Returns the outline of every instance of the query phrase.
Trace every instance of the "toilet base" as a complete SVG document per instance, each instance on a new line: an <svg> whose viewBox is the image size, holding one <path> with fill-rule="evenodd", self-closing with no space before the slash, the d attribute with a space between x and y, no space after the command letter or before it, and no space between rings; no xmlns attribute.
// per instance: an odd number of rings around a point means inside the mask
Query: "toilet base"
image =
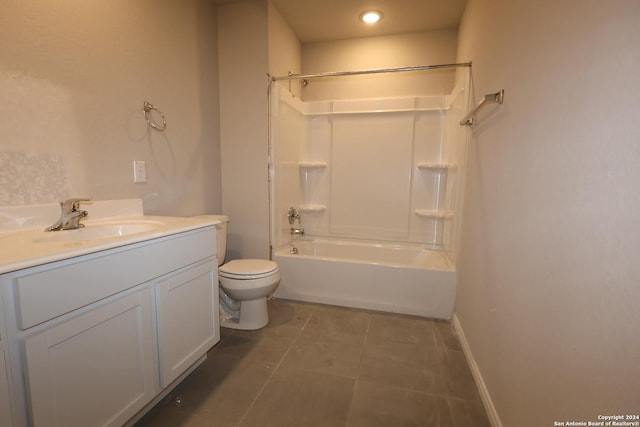
<svg viewBox="0 0 640 427"><path fill-rule="evenodd" d="M223 319L222 318L220 326L227 328L241 330L256 330L265 327L269 321L266 296L255 300L247 300L241 301L240 310L240 316L238 321Z"/></svg>

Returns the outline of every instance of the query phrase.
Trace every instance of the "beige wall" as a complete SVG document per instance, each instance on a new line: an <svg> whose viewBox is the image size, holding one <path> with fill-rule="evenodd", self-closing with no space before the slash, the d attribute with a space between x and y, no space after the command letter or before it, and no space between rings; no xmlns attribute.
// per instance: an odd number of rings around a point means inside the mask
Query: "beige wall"
<svg viewBox="0 0 640 427"><path fill-rule="evenodd" d="M456 312L488 390L504 426L552 426L554 421L597 421L597 415L638 414L640 390L640 264L637 260L640 249L640 167L640 112L638 68L640 64L640 3L636 0L597 1L589 0L522 2L507 0L470 0L460 30L459 61L472 60L476 102L486 93L505 88L505 104L487 109L479 117L470 145Z"/></svg>
<svg viewBox="0 0 640 427"><path fill-rule="evenodd" d="M222 211L230 217L229 232L227 244L227 259L246 258L269 258L268 125L268 74L279 75L300 71L300 47L295 36L273 5L268 0L241 0L236 2L220 4L218 10L219 30L222 176Z"/></svg>
<svg viewBox="0 0 640 427"><path fill-rule="evenodd" d="M268 258L269 236L267 146L268 110L267 106L268 68L268 0L242 0L220 5L218 11L220 78L222 182L222 211L230 217L227 245L227 259L246 258Z"/></svg>
<svg viewBox="0 0 640 427"><path fill-rule="evenodd" d="M301 71L301 45L295 34L272 2L269 2L269 9L268 20L269 26L268 30L269 44L268 50L269 54L269 72L271 76L285 76L289 73L298 75ZM301 83L299 80L291 80L287 85L291 92L300 97Z"/></svg>
<svg viewBox="0 0 640 427"><path fill-rule="evenodd" d="M456 28L427 32L402 34L389 36L359 38L325 42L307 43L302 46L302 73L314 73L386 68L453 63L456 59L457 37ZM317 79L309 81L309 85L303 89L302 94L305 101L336 99L354 99L372 97L390 97L444 94L451 93L454 83L454 73L451 69L424 73L380 74L368 76Z"/></svg>
<svg viewBox="0 0 640 427"><path fill-rule="evenodd" d="M4 1L0 18L0 205L15 205L58 201L68 197L89 196L95 199L143 198L147 213L181 215L216 212L220 210L220 196L215 7L207 1L191 0L158 4L152 1L54 2L39 0L30 2ZM142 115L142 105L145 100L157 105L165 115L168 123L166 132L159 133L149 129ZM147 184L133 184L132 160L145 160L147 168Z"/></svg>

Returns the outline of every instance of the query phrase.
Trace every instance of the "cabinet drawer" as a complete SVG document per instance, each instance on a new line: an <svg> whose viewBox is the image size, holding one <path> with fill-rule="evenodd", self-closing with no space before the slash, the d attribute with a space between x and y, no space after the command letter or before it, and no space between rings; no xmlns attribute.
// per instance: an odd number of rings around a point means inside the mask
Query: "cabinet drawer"
<svg viewBox="0 0 640 427"><path fill-rule="evenodd" d="M210 227L143 242L58 262L51 265L41 266L11 274L16 300L16 314L18 327L23 330L59 316L193 263L215 255L216 246L215 235L215 228Z"/></svg>

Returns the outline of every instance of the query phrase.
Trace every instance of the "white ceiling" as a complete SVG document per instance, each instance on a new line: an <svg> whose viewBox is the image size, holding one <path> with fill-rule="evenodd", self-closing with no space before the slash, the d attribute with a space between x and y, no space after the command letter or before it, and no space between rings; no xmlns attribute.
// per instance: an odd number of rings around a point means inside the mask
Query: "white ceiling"
<svg viewBox="0 0 640 427"><path fill-rule="evenodd" d="M361 37L378 36L458 27L467 0L271 0L302 43ZM360 12L371 9L381 11L384 17L377 25L366 25L359 21Z"/></svg>

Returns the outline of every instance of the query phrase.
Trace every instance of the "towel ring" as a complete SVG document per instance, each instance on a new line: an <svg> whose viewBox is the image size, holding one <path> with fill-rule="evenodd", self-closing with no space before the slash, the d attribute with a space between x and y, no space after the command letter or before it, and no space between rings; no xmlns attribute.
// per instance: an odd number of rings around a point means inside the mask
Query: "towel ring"
<svg viewBox="0 0 640 427"><path fill-rule="evenodd" d="M145 119L150 126L154 129L161 132L166 129L166 121L165 117L162 112L158 110L155 106L145 101L143 106ZM151 113L154 109L157 112L162 120L162 124L160 125L154 121Z"/></svg>

